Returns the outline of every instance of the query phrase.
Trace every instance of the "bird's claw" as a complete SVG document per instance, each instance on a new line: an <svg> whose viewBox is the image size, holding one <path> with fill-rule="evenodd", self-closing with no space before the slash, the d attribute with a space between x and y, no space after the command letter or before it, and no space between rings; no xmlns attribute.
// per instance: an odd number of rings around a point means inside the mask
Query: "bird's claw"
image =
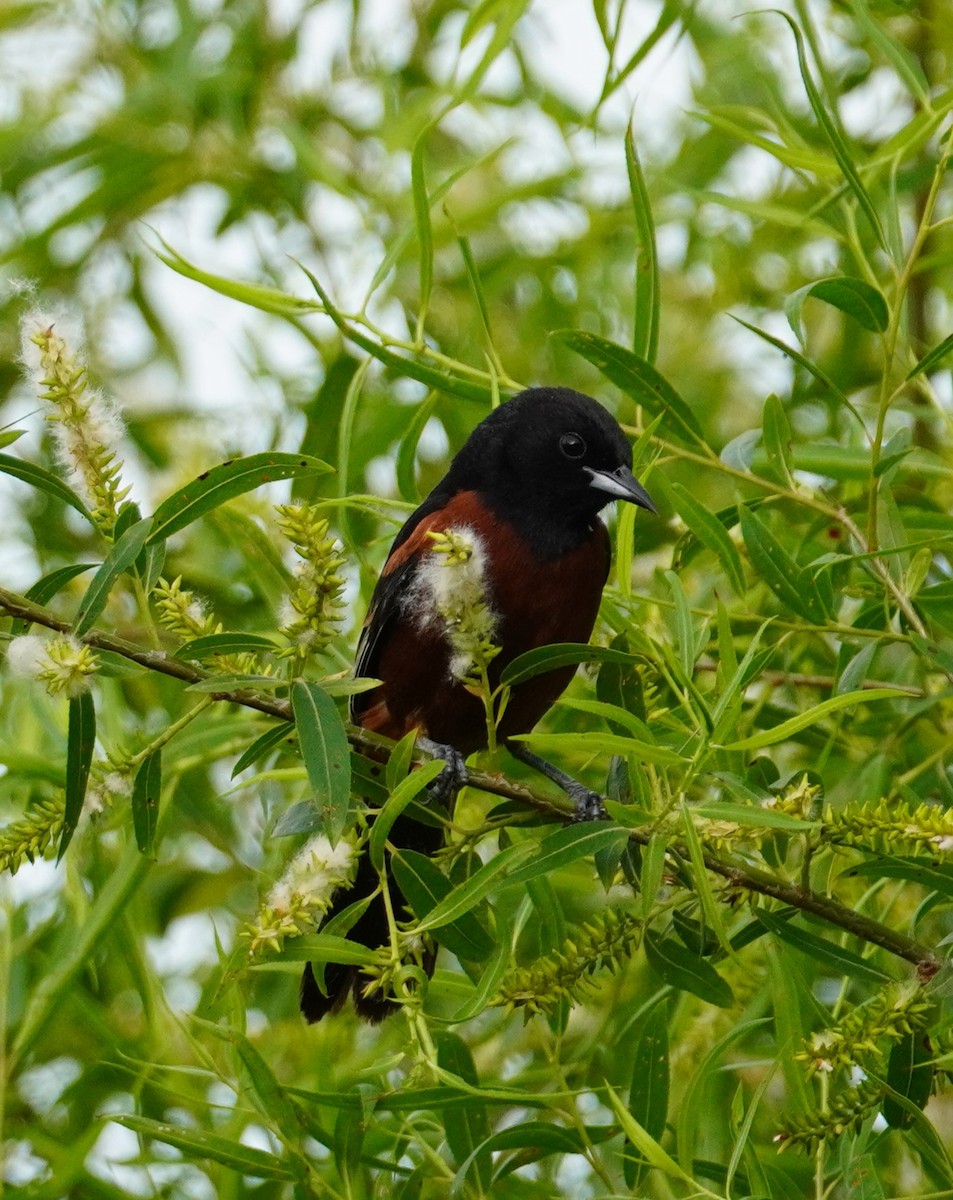
<svg viewBox="0 0 953 1200"><path fill-rule="evenodd" d="M567 793L573 802L574 808L573 822L584 822L609 819L603 803L603 799L599 793L590 790L579 784L567 788Z"/></svg>
<svg viewBox="0 0 953 1200"><path fill-rule="evenodd" d="M467 785L469 778L464 756L452 746L432 741L426 738L418 738L418 744L436 758L444 760L445 767L428 789L431 796L442 805L448 806L462 787Z"/></svg>

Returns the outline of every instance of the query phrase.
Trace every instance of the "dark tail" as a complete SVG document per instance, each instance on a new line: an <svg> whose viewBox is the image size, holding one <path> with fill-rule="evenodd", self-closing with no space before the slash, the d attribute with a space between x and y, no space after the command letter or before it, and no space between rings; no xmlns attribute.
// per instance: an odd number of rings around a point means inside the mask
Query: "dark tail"
<svg viewBox="0 0 953 1200"><path fill-rule="evenodd" d="M328 962L324 968L324 991L320 988L312 966L309 962L302 973L299 1001L300 1010L308 1023L314 1023L343 1007L349 991L353 996L355 1010L362 1019L372 1023L378 1023L401 1007L396 1000L379 989L366 996L364 990L371 978L358 967ZM348 939L373 949L387 945L390 939L386 908L382 897L377 895L347 933ZM443 830L402 816L394 822L390 838L391 844L431 855L443 844ZM365 853L361 858L353 886L339 895L328 915L329 919L357 901L372 895L379 886L379 878ZM389 890L395 914L402 917L407 901L391 876ZM425 956L424 967L429 977L433 971L436 955L436 949Z"/></svg>

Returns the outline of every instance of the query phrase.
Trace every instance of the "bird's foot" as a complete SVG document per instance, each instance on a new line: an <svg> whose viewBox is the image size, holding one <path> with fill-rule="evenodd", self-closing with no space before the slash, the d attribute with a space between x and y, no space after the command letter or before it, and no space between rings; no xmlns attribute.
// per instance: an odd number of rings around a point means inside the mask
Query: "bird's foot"
<svg viewBox="0 0 953 1200"><path fill-rule="evenodd" d="M424 736L417 739L417 745L436 758L444 760L445 767L428 789L430 795L444 807L450 808L457 794L470 780L464 756L452 746L434 741Z"/></svg>
<svg viewBox="0 0 953 1200"><path fill-rule="evenodd" d="M573 802L574 809L573 822L585 822L601 820L607 820L608 816L601 795L574 781L565 787L566 793Z"/></svg>
<svg viewBox="0 0 953 1200"><path fill-rule="evenodd" d="M535 754L519 743L509 743L509 750L515 757L533 767L560 787L573 803L574 808L573 821L578 822L608 819L602 796L588 788L546 760Z"/></svg>

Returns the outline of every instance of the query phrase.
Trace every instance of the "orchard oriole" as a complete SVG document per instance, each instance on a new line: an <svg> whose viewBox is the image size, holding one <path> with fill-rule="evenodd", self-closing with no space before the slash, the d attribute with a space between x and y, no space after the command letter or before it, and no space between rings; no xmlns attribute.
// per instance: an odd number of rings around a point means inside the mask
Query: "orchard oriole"
<svg viewBox="0 0 953 1200"><path fill-rule="evenodd" d="M617 421L592 398L566 388L532 388L501 405L477 426L451 463L450 470L399 531L377 583L358 648L355 676L380 679L380 685L351 699L352 722L396 740L415 729L449 762L433 790L446 802L465 779L464 757L488 744L484 703L461 680L448 622L454 581L435 548L433 534L456 533L470 549L467 571L459 573L457 586L470 588L485 597L487 626L499 651L489 664L489 685L496 687L504 666L526 651L553 643L589 641L610 565L610 540L598 513L613 499L623 499L655 512L653 502L631 472L632 451ZM395 1001L376 988L364 994L370 980L355 967L328 963L322 991L309 964L302 979L301 1010L310 1023L339 1007L350 990L360 1016L378 1021L395 1009ZM566 688L576 668L568 665L514 685L497 729L502 740L530 730ZM377 872L364 855L352 887L337 900L332 916L356 901L371 899L347 935L371 947L388 943L388 921ZM514 742L510 751L557 782L573 799L580 819L599 814L599 797ZM432 854L442 843L442 830L401 815L390 830L390 844ZM404 899L391 880L390 893L395 913ZM431 971L435 950L424 964Z"/></svg>

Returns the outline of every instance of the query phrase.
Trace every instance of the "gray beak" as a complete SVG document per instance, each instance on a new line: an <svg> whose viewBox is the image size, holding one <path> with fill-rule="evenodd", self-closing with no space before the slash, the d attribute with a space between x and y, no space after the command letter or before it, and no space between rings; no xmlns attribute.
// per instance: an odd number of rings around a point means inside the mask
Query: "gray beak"
<svg viewBox="0 0 953 1200"><path fill-rule="evenodd" d="M636 479L628 467L622 466L613 471L601 471L588 467L584 468L591 477L591 486L613 497L631 502L653 513L657 513L657 509L647 492Z"/></svg>

